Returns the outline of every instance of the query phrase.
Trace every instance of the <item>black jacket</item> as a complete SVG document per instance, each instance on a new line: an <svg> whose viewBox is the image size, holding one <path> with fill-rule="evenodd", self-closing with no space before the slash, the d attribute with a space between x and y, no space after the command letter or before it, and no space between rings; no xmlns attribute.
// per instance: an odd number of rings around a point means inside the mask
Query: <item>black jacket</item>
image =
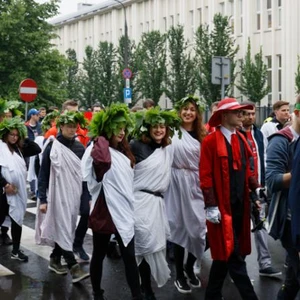
<svg viewBox="0 0 300 300"><path fill-rule="evenodd" d="M47 146L43 153L42 161L41 166L39 173L38 180L38 192L41 205L42 204L47 203L47 190L49 185L50 171L51 163L50 154L52 147L53 143L51 141ZM85 149L83 145L78 141L75 138L75 137L71 140L64 138L61 134L57 136L57 140L72 151L80 159L81 159L84 153Z"/></svg>

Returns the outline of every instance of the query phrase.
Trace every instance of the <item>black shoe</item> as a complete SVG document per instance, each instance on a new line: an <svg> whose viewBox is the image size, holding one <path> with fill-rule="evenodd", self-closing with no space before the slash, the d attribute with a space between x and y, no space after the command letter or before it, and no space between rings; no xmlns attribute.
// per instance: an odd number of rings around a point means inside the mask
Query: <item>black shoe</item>
<svg viewBox="0 0 300 300"><path fill-rule="evenodd" d="M186 267L184 267L184 271L188 279L188 281L191 287L196 288L200 288L201 286L201 282L194 273L193 269L190 271L187 270Z"/></svg>
<svg viewBox="0 0 300 300"><path fill-rule="evenodd" d="M12 239L7 235L9 234L3 234L1 235L2 245L11 245L13 244Z"/></svg>
<svg viewBox="0 0 300 300"><path fill-rule="evenodd" d="M27 256L23 253L24 252L20 250L16 251L13 250L11 253L11 259L14 259L19 260L25 262L29 261L28 260L28 256Z"/></svg>
<svg viewBox="0 0 300 300"><path fill-rule="evenodd" d="M174 281L174 284L177 289L180 293L187 294L188 294L192 292L190 287L187 283L185 276L184 278L180 278Z"/></svg>
<svg viewBox="0 0 300 300"><path fill-rule="evenodd" d="M156 300L156 298L154 294L154 293L150 294L145 294L145 295L144 299L147 300Z"/></svg>
<svg viewBox="0 0 300 300"><path fill-rule="evenodd" d="M260 276L270 277L274 277L282 275L282 272L271 267L266 267L268 268L262 269L260 270L259 273Z"/></svg>

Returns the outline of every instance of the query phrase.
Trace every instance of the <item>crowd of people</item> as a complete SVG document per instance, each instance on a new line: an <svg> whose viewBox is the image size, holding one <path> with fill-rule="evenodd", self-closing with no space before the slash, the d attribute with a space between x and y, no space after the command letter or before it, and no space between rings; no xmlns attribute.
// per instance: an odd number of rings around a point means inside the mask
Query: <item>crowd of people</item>
<svg viewBox="0 0 300 300"><path fill-rule="evenodd" d="M12 245L11 258L26 262L29 258L20 248L23 222L28 195L26 182L29 182L29 197L37 201L36 231L35 243L51 246L53 250L50 256L49 270L59 275L71 274L73 284L90 277L94 299L106 299L102 285L103 261L107 255L112 238L118 243L125 268L125 275L133 299L156 300L152 285L152 278L158 287L163 287L170 278L169 262L166 255L172 248L176 273L173 287L183 294L190 294L194 288L201 288L201 282L194 269L200 265L204 252L210 248L212 263L205 293L205 300L221 300L224 279L229 274L243 299L258 299L248 274L245 259L251 252L251 230L254 234L260 276L276 277L283 274L273 267L267 240L269 234L275 239L279 239L286 252L285 260L287 269L283 286L278 292L278 299L295 299L299 290L300 208L299 202L300 146L297 141L300 133L300 95L296 100L293 113L289 112L290 103L278 100L273 106L273 116L259 129L256 125L256 104L249 101L239 104L235 98L226 98L212 104L210 118L207 124L202 123L202 104L198 98L190 95L176 102L173 110L161 110L151 99L147 99L142 107L134 107L131 112L125 104L114 103L105 109L99 102L92 106L92 111L85 114L80 111L76 100L66 100L60 113L54 106L47 114L45 108L29 110L26 123L22 120L17 101L0 101L0 184L3 190L0 201L0 222L1 228L0 245ZM93 250L91 259L82 247L88 227L93 231ZM90 262L90 272L83 271L80 262ZM81 219L76 227L78 214ZM60 261L63 256L66 266ZM8 234L10 227L12 240Z"/></svg>

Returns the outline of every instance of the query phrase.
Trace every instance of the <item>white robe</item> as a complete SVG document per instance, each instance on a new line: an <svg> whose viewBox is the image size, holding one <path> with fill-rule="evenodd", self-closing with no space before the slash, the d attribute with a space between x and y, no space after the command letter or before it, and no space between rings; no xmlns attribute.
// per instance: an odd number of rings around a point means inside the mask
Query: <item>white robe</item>
<svg viewBox="0 0 300 300"><path fill-rule="evenodd" d="M18 190L17 194L13 195L6 195L9 208L9 216L20 226L22 226L26 209L27 200L26 183L26 165L23 157L21 157L15 152L12 153L9 149L6 143L5 143L0 140L0 157L1 173L8 183L15 185Z"/></svg>
<svg viewBox="0 0 300 300"><path fill-rule="evenodd" d="M200 143L195 139L185 130L181 127L182 133L182 138L178 139L178 133L175 134L172 140L172 145L174 152L174 157L172 167L172 176L169 188L165 196L165 200L167 212L171 233L170 241L181 246L186 249L196 257L201 259L205 249L206 221L205 222L204 200L202 192L200 188L199 175Z"/></svg>
<svg viewBox="0 0 300 300"><path fill-rule="evenodd" d="M111 157L111 167L105 174L101 183L98 183L93 168L92 159L90 155L93 147L93 142L86 150L82 160L82 164L83 180L87 182L88 188L92 198L91 212L93 210L102 186L103 186L107 206L115 226L122 239L124 246L126 247L132 239L134 235L133 197L133 169L131 168L130 161L124 154L110 147L109 149Z"/></svg>
<svg viewBox="0 0 300 300"><path fill-rule="evenodd" d="M170 231L163 198L140 190L147 190L153 192L165 193L169 185L171 177L171 170L172 158L170 152L166 148L158 148L146 159L136 165L134 172L134 204L135 226L135 252L138 264L140 264L144 258L151 268L151 273L160 288L167 282L170 277L170 271L166 259L166 241L169 237Z"/></svg>
<svg viewBox="0 0 300 300"><path fill-rule="evenodd" d="M36 239L37 243L53 246L55 242L64 250L69 251L73 251L73 244L75 233L76 223L79 212L80 203L80 199L82 192L82 185L81 162L79 158L69 149L57 140L54 140L50 154L51 164L48 194L47 213L43 216L39 212L36 217L41 219L36 221L37 230Z"/></svg>

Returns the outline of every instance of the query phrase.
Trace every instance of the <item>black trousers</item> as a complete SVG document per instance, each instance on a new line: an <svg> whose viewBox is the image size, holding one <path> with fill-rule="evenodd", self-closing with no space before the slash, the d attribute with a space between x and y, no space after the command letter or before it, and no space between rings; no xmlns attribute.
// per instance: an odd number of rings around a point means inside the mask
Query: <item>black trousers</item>
<svg viewBox="0 0 300 300"><path fill-rule="evenodd" d="M176 270L176 279L184 278L184 248L179 245L174 243L173 245L175 262ZM193 272L193 267L196 260L197 259L192 253L188 253L187 264L186 262L186 267L188 271Z"/></svg>
<svg viewBox="0 0 300 300"><path fill-rule="evenodd" d="M212 266L211 266L208 284L205 295L205 300L222 300L222 290L223 284L228 272L235 284L243 300L258 300L255 292L247 272L245 258L240 255L238 239L242 227L243 217L243 203L237 202L231 205L232 219L232 224L234 239L234 250L233 252L227 261L213 260Z"/></svg>
<svg viewBox="0 0 300 300"><path fill-rule="evenodd" d="M19 226L10 216L11 222L11 232L13 244L13 251L16 252L19 250L20 246L21 237L22 233L22 226ZM9 214L9 206L7 202L7 199L5 194L2 194L0 200L0 225L2 225L7 215L8 216Z"/></svg>
<svg viewBox="0 0 300 300"><path fill-rule="evenodd" d="M106 255L108 246L110 239L111 234L100 234L93 231L93 251L90 266L90 273L93 290L94 294L102 294L103 290L101 289L101 285L103 265L103 261ZM140 287L138 267L136 261L135 256L134 241L134 237L130 242L126 247L125 247L119 234L117 232L116 237L119 244L122 257L125 267L125 273L128 285L129 285L133 299L142 299Z"/></svg>
<svg viewBox="0 0 300 300"><path fill-rule="evenodd" d="M62 255L63 256L67 264L69 269L71 269L75 264L76 266L77 262L75 258L74 254L72 251L68 251L64 250L56 243L55 242L55 246L50 256L52 258L56 258L60 259Z"/></svg>
<svg viewBox="0 0 300 300"><path fill-rule="evenodd" d="M287 270L284 284L284 288L280 289L277 296L277 300L291 300L295 299L300 289L300 262L298 252L296 248L294 248L293 243L291 231L291 223L288 219L286 222L283 235L281 239L282 246L284 247L288 254L288 266Z"/></svg>
<svg viewBox="0 0 300 300"><path fill-rule="evenodd" d="M74 242L73 244L74 248L82 248L83 246L84 240L88 227L88 220L89 216L88 214L86 215L81 215L80 220L77 226L75 233L75 237Z"/></svg>

